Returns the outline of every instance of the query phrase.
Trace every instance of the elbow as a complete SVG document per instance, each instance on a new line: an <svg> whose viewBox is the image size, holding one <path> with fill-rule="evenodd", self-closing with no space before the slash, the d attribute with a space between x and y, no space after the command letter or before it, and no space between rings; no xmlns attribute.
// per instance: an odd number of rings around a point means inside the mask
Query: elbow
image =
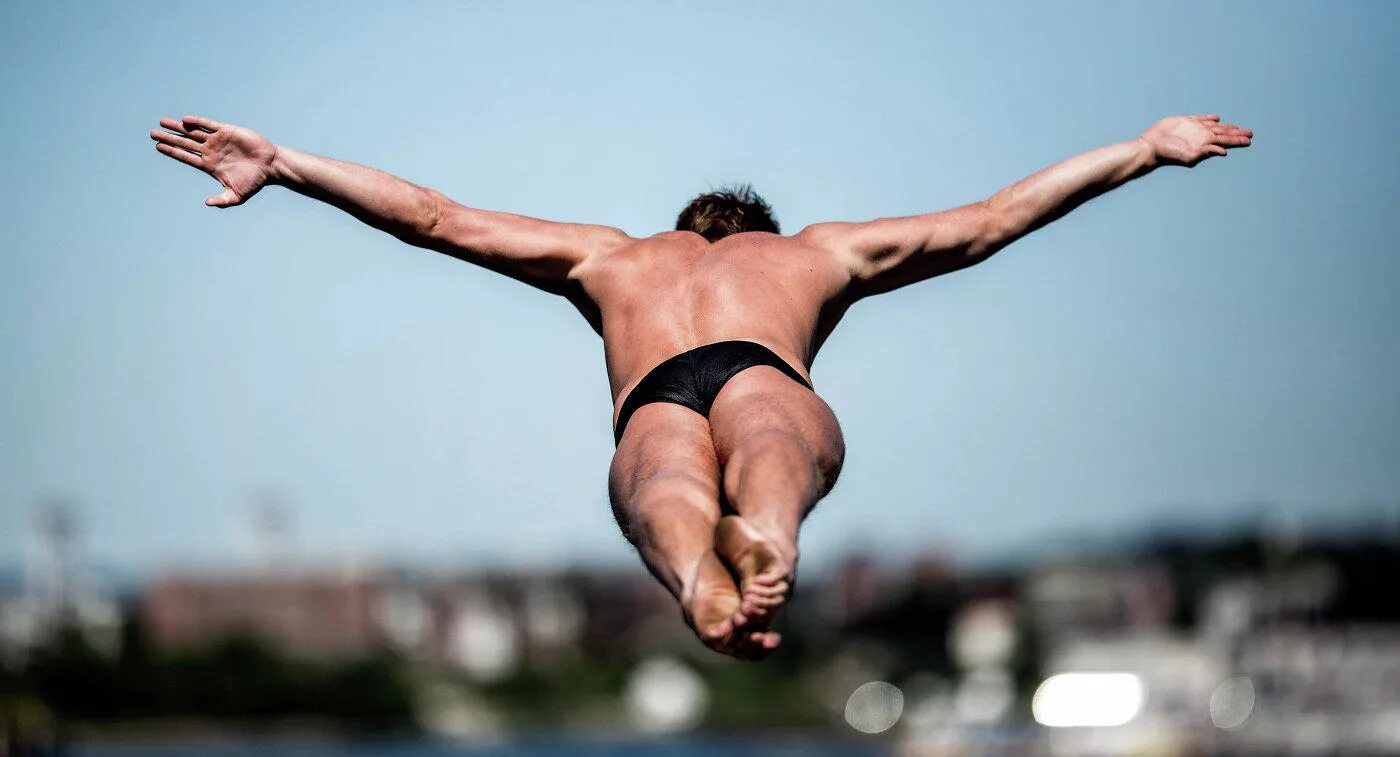
<svg viewBox="0 0 1400 757"><path fill-rule="evenodd" d="M984 258L1005 246L1017 236L1020 223L1009 211L996 207L989 199L979 203L981 210L981 219L977 226L977 234L968 246L968 254L973 257Z"/></svg>
<svg viewBox="0 0 1400 757"><path fill-rule="evenodd" d="M420 237L426 239L436 239L440 232L449 202L445 196L435 190L425 189L423 193L422 207L419 214L419 220L417 224L417 232Z"/></svg>

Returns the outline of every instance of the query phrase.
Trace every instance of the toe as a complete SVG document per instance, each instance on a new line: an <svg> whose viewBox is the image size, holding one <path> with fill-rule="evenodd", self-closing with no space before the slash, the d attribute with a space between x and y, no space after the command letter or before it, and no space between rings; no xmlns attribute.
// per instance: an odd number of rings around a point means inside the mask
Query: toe
<svg viewBox="0 0 1400 757"><path fill-rule="evenodd" d="M750 652L757 657L764 657L777 649L781 642L781 635L776 632L769 631L765 632L755 632L748 634L745 640L750 648Z"/></svg>
<svg viewBox="0 0 1400 757"><path fill-rule="evenodd" d="M738 642L732 654L737 658L749 661L757 661L769 655L777 648L780 638L777 634L769 632L752 632L742 637Z"/></svg>
<svg viewBox="0 0 1400 757"><path fill-rule="evenodd" d="M756 596L746 597L745 602L750 606L760 608L770 609L782 605L785 599L780 595L776 596L770 596L754 595Z"/></svg>
<svg viewBox="0 0 1400 757"><path fill-rule="evenodd" d="M745 596L781 597L787 593L789 586L786 581L770 585L751 584L745 587L743 592Z"/></svg>

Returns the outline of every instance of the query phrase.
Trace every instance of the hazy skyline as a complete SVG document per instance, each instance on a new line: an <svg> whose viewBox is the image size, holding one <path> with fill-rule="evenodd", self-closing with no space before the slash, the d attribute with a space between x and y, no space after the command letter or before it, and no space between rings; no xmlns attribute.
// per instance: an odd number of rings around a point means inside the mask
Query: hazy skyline
<svg viewBox="0 0 1400 757"><path fill-rule="evenodd" d="M1389 226L1400 199L1396 177L1400 6L1388 3L910 5L872 9L816 4L259 4L222 5L11 3L0 9L4 91L0 247L0 564L19 559L31 509L44 496L73 499L94 558L139 569L237 558L248 503L270 488L292 505L300 543L309 555L470 562L633 558L611 519L604 486L612 444L601 342L565 301L369 229L342 213L275 187L231 211L202 207L215 182L157 154L146 135L160 116L193 113L254 127L279 143L384 169L478 207L618 226L637 236L666 229L692 195L728 181L752 181L791 233L810 223L926 212L971 202L1073 153L1134 136L1161 116L1212 111L1256 131L1255 145L1192 170L1167 168L1100 199L974 268L856 305L814 362L813 381L841 418L849 449L843 478L803 530L804 562L818 563L859 545L894 554L929 545L968 559L996 558L1046 538L1125 532L1165 518L1212 524L1267 504L1303 517L1400 504L1400 262Z"/></svg>

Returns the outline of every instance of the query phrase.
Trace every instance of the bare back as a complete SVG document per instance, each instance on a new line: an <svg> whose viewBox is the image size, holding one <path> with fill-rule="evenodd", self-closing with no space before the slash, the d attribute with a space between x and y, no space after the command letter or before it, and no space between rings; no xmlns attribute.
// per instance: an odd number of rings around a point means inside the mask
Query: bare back
<svg viewBox="0 0 1400 757"><path fill-rule="evenodd" d="M850 303L843 295L851 277L827 249L813 245L800 234L792 237L756 232L733 235L712 243L694 232L665 232L594 256L574 273L584 299L574 301L602 334L615 410L646 373L670 357L700 345L726 340L748 340L767 346L805 376L820 345Z"/></svg>
<svg viewBox="0 0 1400 757"><path fill-rule="evenodd" d="M764 345L805 376L816 352L855 297L875 294L976 264L1019 237L1059 217L1090 198L1165 164L1194 165L1231 147L1249 146L1253 132L1205 114L1164 118L1135 139L1102 147L1057 163L978 202L936 213L866 222L814 224L791 238L761 231L732 233L713 242L692 231L666 232L641 240L606 226L558 223L459 205L442 194L367 167L308 154L273 142L249 129L196 116L163 119L151 135L160 153L209 173L225 190L205 201L212 207L238 206L272 183L337 206L409 243L446 253L570 299L603 337L615 409L648 370L688 349L723 340L750 340Z"/></svg>

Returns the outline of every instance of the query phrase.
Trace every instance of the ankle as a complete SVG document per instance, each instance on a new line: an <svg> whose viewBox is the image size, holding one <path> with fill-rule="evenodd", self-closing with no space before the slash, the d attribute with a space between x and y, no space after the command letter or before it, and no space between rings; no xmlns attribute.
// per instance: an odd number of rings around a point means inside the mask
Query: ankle
<svg viewBox="0 0 1400 757"><path fill-rule="evenodd" d="M780 551L789 560L795 561L798 553L797 542L798 524L774 517L755 516L744 515L743 519L756 529Z"/></svg>

